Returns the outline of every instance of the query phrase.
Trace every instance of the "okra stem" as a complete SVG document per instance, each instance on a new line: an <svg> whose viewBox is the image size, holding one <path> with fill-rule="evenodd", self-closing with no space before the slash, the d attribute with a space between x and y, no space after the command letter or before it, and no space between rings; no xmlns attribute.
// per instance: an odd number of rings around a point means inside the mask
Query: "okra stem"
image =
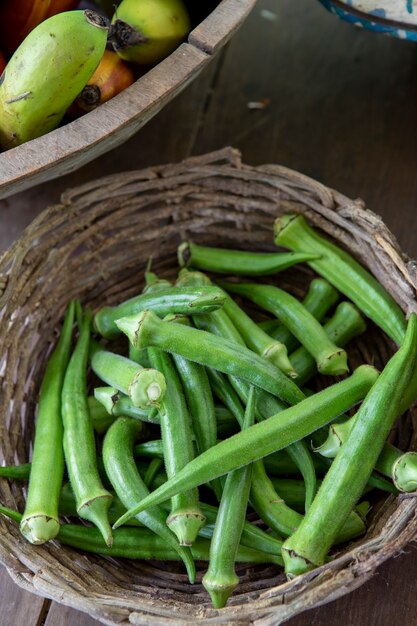
<svg viewBox="0 0 417 626"><path fill-rule="evenodd" d="M159 405L165 394L166 390L166 383L163 375L155 369L144 368L140 365L129 359L120 355L112 353L106 350L96 342L92 342L90 350L91 366L96 375L103 381L121 391L131 399L134 406L141 408L151 407Z"/></svg>

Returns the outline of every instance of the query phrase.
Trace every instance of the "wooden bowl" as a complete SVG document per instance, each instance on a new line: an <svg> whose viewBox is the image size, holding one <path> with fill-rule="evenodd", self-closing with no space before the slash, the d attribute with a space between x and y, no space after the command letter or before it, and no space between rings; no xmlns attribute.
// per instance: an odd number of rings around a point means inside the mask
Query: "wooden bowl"
<svg viewBox="0 0 417 626"><path fill-rule="evenodd" d="M37 396L47 357L57 337L53 330L59 327L69 298L78 297L95 311L104 304L114 304L139 292L148 257L153 256L153 269L162 276L173 277L177 271L176 248L185 237L199 242L246 249L274 250L272 231L273 219L285 212L299 212L363 263L393 296L406 313L416 308L416 265L403 254L386 225L359 200L354 201L301 174L276 165L253 167L242 164L238 153L230 148L179 163L124 173L93 181L63 194L61 204L44 210L0 260L0 456L7 464L28 462L30 456ZM417 498L391 495L375 501L367 535L331 553L334 558L325 565L287 582L281 568L274 566L239 567L241 582L225 609L215 610L201 584L203 568L199 568L196 586L188 583L183 567L163 563L122 560L82 553L54 542L35 547L24 540L15 523L0 516L0 559L16 583L28 590L83 611L106 624L183 626L197 624L276 626L297 613L339 597L367 581L383 561L399 553L417 532ZM363 359L381 368L396 347L370 323L368 332L349 348L351 366ZM313 274L303 265L274 277L277 283L302 297ZM23 510L25 484L0 479L0 502L16 510ZM417 420L415 411L398 421L397 440L406 448L414 443Z"/></svg>
<svg viewBox="0 0 417 626"><path fill-rule="evenodd" d="M68 174L126 141L143 126L192 81L226 43L241 24L255 4L257 0L221 0L217 6L189 35L187 42L179 46L173 53L113 99L78 119L43 136L0 154L0 199L41 183Z"/></svg>

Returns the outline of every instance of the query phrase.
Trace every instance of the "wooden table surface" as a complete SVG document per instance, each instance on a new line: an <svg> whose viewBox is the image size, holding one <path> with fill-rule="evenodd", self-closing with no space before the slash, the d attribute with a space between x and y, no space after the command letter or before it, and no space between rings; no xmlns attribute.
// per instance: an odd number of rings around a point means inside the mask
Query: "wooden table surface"
<svg viewBox="0 0 417 626"><path fill-rule="evenodd" d="M7 247L45 206L56 203L63 189L109 173L177 160L228 145L241 149L245 160L252 164L276 162L301 171L350 196L363 198L369 207L381 214L408 253L417 257L417 225L415 221L417 198L417 45L355 29L326 13L316 0L260 0L251 16L227 48L191 86L125 145L73 174L0 202L0 251ZM389 626L393 623L409 626L417 624L415 586L417 575L417 551L412 544L403 554L383 565L370 582L344 598L296 617L286 623L291 626L334 626ZM98 622L76 611L22 591L12 583L5 571L0 570L0 626L92 626ZM262 110L250 110L247 103L269 98L271 104Z"/></svg>

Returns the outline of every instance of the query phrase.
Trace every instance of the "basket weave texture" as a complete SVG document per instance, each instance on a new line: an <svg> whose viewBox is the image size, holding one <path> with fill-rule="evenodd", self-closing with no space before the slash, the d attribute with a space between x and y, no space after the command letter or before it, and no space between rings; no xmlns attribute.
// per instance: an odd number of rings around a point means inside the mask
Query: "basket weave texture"
<svg viewBox="0 0 417 626"><path fill-rule="evenodd" d="M114 304L139 292L148 256L153 255L153 270L165 276L174 276L177 270L175 254L178 243L186 238L205 244L271 251L273 218L284 212L300 212L368 267L407 313L416 309L416 264L402 253L395 239L379 217L365 208L361 200L354 201L296 172L274 165L252 167L242 164L239 152L229 148L207 155L191 158L181 163L114 175L65 192L59 205L44 210L0 260L0 455L7 464L27 462L30 457L39 385L69 298L77 297L96 310L105 304ZM0 559L17 585L85 612L107 624L163 625L212 624L274 626L300 612L339 597L364 583L384 560L398 553L415 536L417 503L414 497L388 497L377 504L366 537L337 553L333 562L288 582L276 566L240 567L241 583L224 610L213 610L201 584L190 586L182 569L174 565L128 561L83 554L53 542L37 548L24 541L14 523L0 518ZM370 362L382 365L395 347L374 328L354 349ZM12 508L23 510L25 485L0 479L0 502ZM283 273L279 283L301 297L311 276L305 268ZM401 422L394 435L407 447L414 447L416 424L412 410Z"/></svg>

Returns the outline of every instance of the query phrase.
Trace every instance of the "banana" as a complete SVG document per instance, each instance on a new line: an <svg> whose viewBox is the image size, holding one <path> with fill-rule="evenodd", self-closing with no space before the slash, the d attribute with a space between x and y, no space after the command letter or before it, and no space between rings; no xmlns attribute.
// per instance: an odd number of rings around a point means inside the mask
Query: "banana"
<svg viewBox="0 0 417 626"><path fill-rule="evenodd" d="M157 63L167 56L184 40L191 28L190 19L186 8L182 0L123 0L119 6L112 20L113 38L113 47L122 59L142 65L149 65Z"/></svg>
<svg viewBox="0 0 417 626"><path fill-rule="evenodd" d="M26 38L10 60L0 80L0 144L7 149L18 145L51 131L59 124L66 110L83 88L97 67L104 53L108 31L107 20L91 10L60 13L39 24Z"/></svg>
<svg viewBox="0 0 417 626"><path fill-rule="evenodd" d="M92 110L112 98L134 82L135 78L132 69L114 52L106 50L98 67L68 111L69 116L76 117Z"/></svg>

